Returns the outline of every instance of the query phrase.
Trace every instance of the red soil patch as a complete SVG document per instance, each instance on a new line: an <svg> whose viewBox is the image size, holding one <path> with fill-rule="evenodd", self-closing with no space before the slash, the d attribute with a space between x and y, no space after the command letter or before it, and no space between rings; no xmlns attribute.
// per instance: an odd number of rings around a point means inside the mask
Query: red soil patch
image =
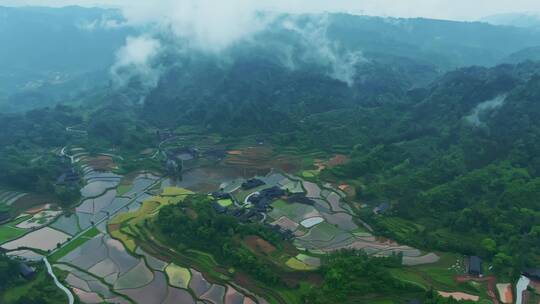
<svg viewBox="0 0 540 304"><path fill-rule="evenodd" d="M295 222L288 218L284 216L280 218L272 223L274 225L278 225L283 228L286 229L293 231L295 231L298 227L299 225Z"/></svg>
<svg viewBox="0 0 540 304"><path fill-rule="evenodd" d="M319 172L327 168L334 168L334 167L348 163L350 160L347 156L340 154L338 154L326 161L319 159L315 159L314 161L314 165Z"/></svg>
<svg viewBox="0 0 540 304"><path fill-rule="evenodd" d="M398 246L399 244L394 241L390 239L388 239L384 237L376 237L376 241L385 245L394 246Z"/></svg>
<svg viewBox="0 0 540 304"><path fill-rule="evenodd" d="M540 293L540 281L536 280L533 280L531 279L529 286L530 287L536 291L538 293Z"/></svg>
<svg viewBox="0 0 540 304"><path fill-rule="evenodd" d="M345 155L341 154L337 154L328 161L328 167L331 168L342 165L347 164L350 160L350 158Z"/></svg>
<svg viewBox="0 0 540 304"><path fill-rule="evenodd" d="M296 272L287 272L289 273L284 273L281 277L287 286L291 288L297 288L301 282L308 281L311 285L318 286L322 285L323 281L322 276L316 273Z"/></svg>
<svg viewBox="0 0 540 304"><path fill-rule="evenodd" d="M227 157L224 162L225 166L239 167L246 171L246 174L249 173L261 174L262 169L267 171L273 168L278 168L286 172L291 172L299 170L301 162L299 158L286 155L274 155L272 147L264 146L266 147L249 147L239 150L229 151Z"/></svg>
<svg viewBox="0 0 540 304"><path fill-rule="evenodd" d="M323 161L324 160L316 159L314 161L315 168L316 167L319 172L326 168L326 166Z"/></svg>
<svg viewBox="0 0 540 304"><path fill-rule="evenodd" d="M32 208L25 211L25 213L27 213L31 215L36 215L34 214L40 213L40 212L45 210L48 209L49 205L47 204L43 204L43 205Z"/></svg>
<svg viewBox="0 0 540 304"><path fill-rule="evenodd" d="M478 296L470 295L465 293L459 292L446 292L438 291L439 295L446 298L454 298L454 299L459 301L463 300L478 301L479 299L479 297Z"/></svg>
<svg viewBox="0 0 540 304"><path fill-rule="evenodd" d="M496 286L497 280L495 276L474 277L472 276L466 275L462 275L460 276L456 276L455 278L456 282L457 282L461 283L470 281L481 282L487 282L487 295L490 297L493 304L500 304L500 300L499 302L497 295Z"/></svg>
<svg viewBox="0 0 540 304"><path fill-rule="evenodd" d="M342 191L346 194L346 195L350 197L354 197L356 194L356 189L350 185L346 184L341 184L337 187Z"/></svg>
<svg viewBox="0 0 540 304"><path fill-rule="evenodd" d="M15 210L28 212L28 209L41 208L45 205L49 203L55 202L55 201L52 197L48 196L45 196L30 194L22 197L15 202L12 206ZM43 210L39 209L36 213Z"/></svg>
<svg viewBox="0 0 540 304"><path fill-rule="evenodd" d="M111 156L100 155L102 156L92 157L91 157L86 161L88 165L98 171L110 171L116 168L118 168L117 167L113 160Z"/></svg>
<svg viewBox="0 0 540 304"><path fill-rule="evenodd" d="M198 218L198 214L193 210L189 208L186 208L185 213L186 211L186 213L190 219L195 220Z"/></svg>
<svg viewBox="0 0 540 304"><path fill-rule="evenodd" d="M503 302L508 303L513 303L513 293L512 286L510 285L508 285L504 292L503 298L504 296Z"/></svg>
<svg viewBox="0 0 540 304"><path fill-rule="evenodd" d="M153 153L154 151L154 149L150 148L148 148L143 150L139 153L142 155L149 155Z"/></svg>
<svg viewBox="0 0 540 304"><path fill-rule="evenodd" d="M119 224L109 224L108 226L108 230L111 232L118 231L121 227L121 225Z"/></svg>
<svg viewBox="0 0 540 304"><path fill-rule="evenodd" d="M288 255L293 256L295 256L299 254L299 252L297 248L291 243L287 242L286 241L283 245L283 252Z"/></svg>
<svg viewBox="0 0 540 304"><path fill-rule="evenodd" d="M257 236L248 236L244 238L244 243L255 253L262 253L266 255L272 254L272 253L276 251L276 247L271 244L265 240Z"/></svg>
<svg viewBox="0 0 540 304"><path fill-rule="evenodd" d="M242 151L238 150L233 150L226 152L230 155L241 155L243 154Z"/></svg>

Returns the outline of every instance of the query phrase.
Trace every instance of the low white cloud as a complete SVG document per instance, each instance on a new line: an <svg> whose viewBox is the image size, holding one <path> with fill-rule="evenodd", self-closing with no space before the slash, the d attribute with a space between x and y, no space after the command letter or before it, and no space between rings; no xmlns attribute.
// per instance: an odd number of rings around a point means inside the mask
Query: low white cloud
<svg viewBox="0 0 540 304"><path fill-rule="evenodd" d="M328 69L328 75L336 79L344 82L351 86L353 85L358 65L367 61L360 50L351 51L344 48L337 42L330 40L327 33L330 23L328 14L311 17L309 21L300 27L293 17L283 22L284 28L296 33L302 38L304 46L305 52L302 56L304 61L324 66Z"/></svg>
<svg viewBox="0 0 540 304"><path fill-rule="evenodd" d="M255 6L260 9L294 13L348 12L346 13L401 17L413 17L436 18L456 20L478 20L486 16L505 13L526 12L540 12L540 1L536 0L449 0L250 0L245 2L251 6ZM58 7L72 5L111 7L117 7L124 8L137 6L155 8L168 5L169 0L47 0L0 0L0 5L20 6L25 5L53 6ZM239 10L244 8L243 3L238 4L236 0L215 0L206 2L210 5L217 8L229 7ZM178 3L185 0L177 0Z"/></svg>
<svg viewBox="0 0 540 304"><path fill-rule="evenodd" d="M192 47L201 50L217 52L229 47L236 42L245 38L265 28L272 19L268 14L261 14L259 2L248 0L230 0L224 1L202 0L162 0L157 4L151 1L125 6L123 10L124 16L131 25L151 25L162 31L169 31L178 38L182 39Z"/></svg>
<svg viewBox="0 0 540 304"><path fill-rule="evenodd" d="M143 86L148 87L153 87L157 85L161 72L159 67L155 67L152 62L159 54L162 48L160 41L148 36L144 35L137 37L128 37L124 46L116 53L116 62L111 68L112 79L116 85L124 86L134 77L138 77Z"/></svg>
<svg viewBox="0 0 540 304"><path fill-rule="evenodd" d="M77 23L77 27L83 30L89 31L93 31L101 29L117 29L126 26L126 23L117 19L113 18L109 18L108 16L104 15L100 18L89 21L83 21L78 24Z"/></svg>
<svg viewBox="0 0 540 304"><path fill-rule="evenodd" d="M485 123L483 120L483 116L488 113L496 109L501 107L505 102L507 95L503 94L496 97L490 100L485 101L477 105L473 110L469 116L465 117L466 121L473 125L473 126L478 127L485 125Z"/></svg>

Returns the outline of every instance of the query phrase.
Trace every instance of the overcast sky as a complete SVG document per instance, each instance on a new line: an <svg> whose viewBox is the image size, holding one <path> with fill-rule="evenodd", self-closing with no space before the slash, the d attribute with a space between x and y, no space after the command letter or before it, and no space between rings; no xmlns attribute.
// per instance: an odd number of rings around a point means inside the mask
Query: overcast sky
<svg viewBox="0 0 540 304"><path fill-rule="evenodd" d="M274 9L280 11L294 12L298 13L305 12L339 11L357 14L404 17L420 17L455 20L477 20L483 17L496 14L523 12L531 12L536 13L540 12L540 0L534 0L243 0L214 0L219 4L229 3L233 7L240 3L239 8L243 8L246 4L262 9ZM167 2L171 0L0 0L0 5L18 6L23 5L59 6L73 5L94 6L112 6L121 7L152 3L153 6L159 6L161 2Z"/></svg>

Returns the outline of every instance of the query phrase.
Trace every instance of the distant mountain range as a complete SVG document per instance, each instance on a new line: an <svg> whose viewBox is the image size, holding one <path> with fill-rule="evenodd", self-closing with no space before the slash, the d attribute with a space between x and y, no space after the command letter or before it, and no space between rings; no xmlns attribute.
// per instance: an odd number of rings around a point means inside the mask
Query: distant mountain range
<svg viewBox="0 0 540 304"><path fill-rule="evenodd" d="M324 15L283 15L270 26L248 41L241 41L223 53L230 60L227 65L219 64L219 57L190 51L180 54L174 50L181 42L172 40L166 35L157 36L165 46L171 45L154 64L165 77L158 86L162 90L168 81L172 87L184 87L200 74L201 64L214 66L216 74L205 71L204 79L221 78L242 66L269 67L291 77L298 77L299 73L317 78L326 78L346 86L359 88L357 98L363 98L363 92L380 92L377 98L369 97L368 102L379 100L392 100L397 97L388 95L389 91L400 95L403 90L427 85L445 72L472 65L493 66L502 63L537 59L535 48L540 46L540 31L525 28L497 26L480 22L459 22L424 19L385 18L339 14ZM109 81L109 70L116 60L116 53L125 43L126 37L138 35L146 29L118 26L124 19L119 11L106 9L73 7L60 8L12 8L0 7L0 39L3 43L0 54L0 111L17 111L81 99L77 94L99 87L106 87ZM399 90L387 86L396 83L380 81L388 78L400 80ZM164 94L152 90L149 103L154 102L152 97Z"/></svg>
<svg viewBox="0 0 540 304"><path fill-rule="evenodd" d="M124 44L126 36L134 32L131 28L114 28L111 20L121 20L119 13L113 10L93 9L77 7L54 8L28 7L18 8L0 7L0 40L3 44L0 49L0 107L4 110L16 110L47 105L64 98L67 94L89 89L96 85L102 85L107 83L109 67L114 63L116 50ZM102 22L109 22L109 27L103 26ZM6 101L1 105L2 95Z"/></svg>
<svg viewBox="0 0 540 304"><path fill-rule="evenodd" d="M496 25L512 26L526 28L535 28L540 29L540 13L511 13L509 14L499 14L486 17L481 19L481 21Z"/></svg>

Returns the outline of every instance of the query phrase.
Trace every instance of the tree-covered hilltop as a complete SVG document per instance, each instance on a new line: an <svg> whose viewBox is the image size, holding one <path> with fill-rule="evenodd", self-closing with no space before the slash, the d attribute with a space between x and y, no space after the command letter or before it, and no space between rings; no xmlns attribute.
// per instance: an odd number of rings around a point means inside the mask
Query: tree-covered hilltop
<svg viewBox="0 0 540 304"><path fill-rule="evenodd" d="M219 266L227 268L230 274L237 272L247 273L249 277L242 276L244 282L254 280L263 283L265 289L285 290L295 293L299 303L314 304L341 303L367 303L375 297L407 299L424 296L424 290L420 287L394 277L389 270L403 268L401 256L379 257L368 256L364 251L344 250L330 254L322 258L322 268L308 272L299 272L283 266L283 261L290 257L287 252L292 250L276 231L259 223L247 223L239 221L237 217L216 213L207 195L190 195L181 202L163 207L155 220L148 220L145 225L145 230L152 234L152 238L182 253L197 252L209 253ZM255 247L247 245L246 240L254 237L258 238L258 243ZM263 254L262 247L272 248ZM308 280L309 276L317 278Z"/></svg>
<svg viewBox="0 0 540 304"><path fill-rule="evenodd" d="M62 146L71 139L71 135L67 133L65 127L81 123L81 117L70 108L60 106L54 109L43 109L33 110L23 114L0 114L0 121L2 125L0 132L0 140L2 144L0 148L0 185L24 191L41 192L49 193L54 191L52 183L63 169L59 159L49 151Z"/></svg>
<svg viewBox="0 0 540 304"><path fill-rule="evenodd" d="M160 210L158 217L154 224L165 238L168 244L179 250L193 249L211 253L223 265L236 268L251 275L269 286L283 284L274 266L268 259L259 258L243 244L242 239L247 236L255 235L260 237L274 246L281 246L282 241L280 236L274 231L259 224L253 224L241 225L237 218L232 216L216 214L208 197L203 195L188 196L181 204L167 206Z"/></svg>
<svg viewBox="0 0 540 304"><path fill-rule="evenodd" d="M403 300L412 293L422 294L422 289L416 286L397 279L392 276L389 269L401 267L401 256L379 257L371 257L362 251L350 251L346 250L333 253L324 258L324 262L320 271L324 279L322 285L312 287L304 297L304 303L322 304L331 303L368 303L370 296L381 295L401 295Z"/></svg>
<svg viewBox="0 0 540 304"><path fill-rule="evenodd" d="M146 148L153 148L157 140L153 129L137 117L137 106L124 102L114 94L107 94L100 91L97 96L102 99L95 105L87 104L83 107L79 107L59 105L51 108L41 108L22 113L0 114L0 122L3 126L0 130L0 169L0 187L33 193L37 193L56 196L61 202L74 203L78 197L78 189L69 189L55 184L59 176L71 166L68 160L59 158L59 153L62 147L69 146L83 146L91 153L105 152L113 148L120 150L126 157L126 169L138 167L129 161L129 156L133 155L137 156L140 151Z"/></svg>
<svg viewBox="0 0 540 304"><path fill-rule="evenodd" d="M348 179L357 186L358 199L370 202L391 200L393 207L389 215L406 219L417 224L401 231L386 218L375 219L374 224L386 230L392 237L422 246L479 255L492 259L496 270L503 271L537 265L540 261L540 248L537 243L540 220L538 146L540 111L538 64L527 63L519 65L506 65L490 69L480 68L468 68L449 73L426 89L425 97L408 108L401 108L401 115L383 107L369 113L378 115L380 128L364 134L353 150L351 163L326 172L327 178ZM357 122L366 129L375 118L370 118L370 122ZM381 125L386 118L386 127Z"/></svg>
<svg viewBox="0 0 540 304"><path fill-rule="evenodd" d="M225 71L218 69L202 78L210 82L207 93L187 98L187 89L174 87L179 75L183 77L181 82L193 88L201 84L201 78L174 72L165 77L146 102L143 117L151 122L158 119L161 104L173 124L199 124L226 134L268 133L275 145L331 151L336 147L349 147L352 161L346 165L324 172L323 178L339 181L347 180L356 187L359 200L374 203L389 199L393 206L390 215L409 221L409 228L401 231L383 218L372 222L394 238L420 246L480 255L493 261L496 271L514 275L524 267L539 264L540 250L537 244L540 206L538 198L540 115L540 65L531 61L516 65L502 65L491 68L471 67L449 72L424 88L414 88L397 78L384 78L385 73L372 70L369 77L382 77L385 88L380 90L365 88L356 90L360 84L349 87L324 75L280 69L279 65L264 60L246 59ZM183 106L188 110L179 115L172 109ZM359 92L364 92L371 98L360 98ZM243 76L247 70L251 72L249 80ZM168 123L167 117L159 122Z"/></svg>

